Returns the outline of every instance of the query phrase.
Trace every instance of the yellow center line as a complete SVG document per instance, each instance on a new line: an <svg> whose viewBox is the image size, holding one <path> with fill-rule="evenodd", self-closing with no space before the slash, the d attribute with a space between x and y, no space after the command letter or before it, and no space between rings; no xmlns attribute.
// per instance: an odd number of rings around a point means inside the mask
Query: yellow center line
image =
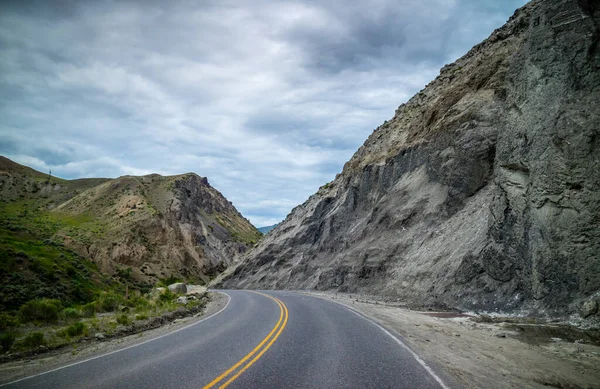
<svg viewBox="0 0 600 389"><path fill-rule="evenodd" d="M248 354L238 362L222 374L216 378L207 385L202 388L205 389L209 389L216 385L239 367L261 349L261 348L273 335L280 327L280 330L274 339L278 337L287 321L287 308L280 300L259 292L252 292L269 298L276 302L280 309L280 316L278 322L268 335ZM236 374L233 379L231 379L220 388L222 388L229 384L243 372L248 368L246 366L242 371ZM250 363L250 364L254 363L264 352L267 349L273 344L273 339L264 350L255 358ZM280 326L285 316L285 321L281 329Z"/></svg>
<svg viewBox="0 0 600 389"><path fill-rule="evenodd" d="M226 387L236 379L245 371L257 361L272 345L280 335L285 327L287 323L288 319L288 311L286 306L278 298L277 300L282 304L285 311L285 319L279 330L275 336L271 340L266 347L262 349L260 353L252 360L242 368L239 372L234 375L226 382L219 388L222 389Z"/></svg>

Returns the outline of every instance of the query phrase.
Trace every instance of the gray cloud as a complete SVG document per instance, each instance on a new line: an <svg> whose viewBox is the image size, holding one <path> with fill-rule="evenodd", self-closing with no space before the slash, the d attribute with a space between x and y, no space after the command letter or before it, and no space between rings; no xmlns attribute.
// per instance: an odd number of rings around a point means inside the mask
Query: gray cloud
<svg viewBox="0 0 600 389"><path fill-rule="evenodd" d="M43 171L51 168L55 174L67 178L151 173L174 174L193 171L206 177L256 225L272 225L341 170L344 163L378 124L391 117L395 109L434 77L441 66L457 58L500 26L524 0L420 0L355 2L303 0L278 2L229 0L202 2L182 1L2 1L0 9L0 153Z"/></svg>

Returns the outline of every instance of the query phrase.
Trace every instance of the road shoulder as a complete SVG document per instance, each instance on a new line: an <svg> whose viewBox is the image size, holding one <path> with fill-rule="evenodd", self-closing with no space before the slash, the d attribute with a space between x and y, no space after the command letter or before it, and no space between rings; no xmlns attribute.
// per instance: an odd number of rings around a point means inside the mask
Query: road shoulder
<svg viewBox="0 0 600 389"><path fill-rule="evenodd" d="M0 385L47 371L78 363L88 359L97 357L123 349L132 347L166 335L194 324L211 316L222 310L228 302L228 296L220 292L210 292L210 300L203 311L195 315L175 320L161 327L122 337L101 341L91 340L86 343L81 343L53 352L0 364Z"/></svg>
<svg viewBox="0 0 600 389"><path fill-rule="evenodd" d="M331 300L345 305L399 335L403 341L420 355L441 369L465 388L503 388L526 387L530 388L569 387L592 388L600 381L600 346L577 341L549 337L532 339L524 338L523 333L504 323L477 322L466 316L449 313L423 312L359 296L320 292L302 291L302 293Z"/></svg>

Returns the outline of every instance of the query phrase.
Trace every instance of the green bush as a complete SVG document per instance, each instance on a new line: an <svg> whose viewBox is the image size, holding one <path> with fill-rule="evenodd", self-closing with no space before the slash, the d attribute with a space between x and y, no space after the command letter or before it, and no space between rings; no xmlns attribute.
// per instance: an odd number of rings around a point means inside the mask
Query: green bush
<svg viewBox="0 0 600 389"><path fill-rule="evenodd" d="M108 292L101 295L98 300L98 306L101 311L106 312L112 312L116 310L118 306L122 304L123 300L122 296L120 296L112 292Z"/></svg>
<svg viewBox="0 0 600 389"><path fill-rule="evenodd" d="M9 313L4 313L0 314L0 331L4 331L8 329L9 328L13 328L19 326L19 322L18 318L8 314Z"/></svg>
<svg viewBox="0 0 600 389"><path fill-rule="evenodd" d="M25 347L32 348L47 344L46 343L46 341L44 337L44 334L40 332L34 332L25 337L22 342Z"/></svg>
<svg viewBox="0 0 600 389"><path fill-rule="evenodd" d="M145 314L136 314L135 317L136 320L145 320L149 317Z"/></svg>
<svg viewBox="0 0 600 389"><path fill-rule="evenodd" d="M16 338L16 334L13 332L6 332L1 335L0 336L0 347L1 345L3 351L6 352L10 351L11 348L14 343Z"/></svg>
<svg viewBox="0 0 600 389"><path fill-rule="evenodd" d="M168 288L165 292L159 295L159 301L164 302L169 302L177 298L177 295L169 290Z"/></svg>
<svg viewBox="0 0 600 389"><path fill-rule="evenodd" d="M164 278L159 279L158 286L167 287L172 284L180 282L182 282L182 280L172 275L170 277Z"/></svg>
<svg viewBox="0 0 600 389"><path fill-rule="evenodd" d="M98 305L96 301L83 305L81 308L81 313L82 317L94 317L97 310L97 305Z"/></svg>
<svg viewBox="0 0 600 389"><path fill-rule="evenodd" d="M65 332L68 336L72 337L81 335L86 332L87 332L87 326L82 322L78 322L73 324L66 328Z"/></svg>
<svg viewBox="0 0 600 389"><path fill-rule="evenodd" d="M149 305L149 301L145 297L141 296L137 297L134 297L130 298L128 302L128 306L132 307L138 310L142 310L146 309Z"/></svg>
<svg viewBox="0 0 600 389"><path fill-rule="evenodd" d="M74 308L66 308L61 312L61 317L66 320L70 320L77 319L81 317L81 313L78 309Z"/></svg>
<svg viewBox="0 0 600 389"><path fill-rule="evenodd" d="M32 321L52 322L57 320L62 307L60 301L51 299L42 299L40 300L33 300L26 303L19 308L19 317L22 323Z"/></svg>
<svg viewBox="0 0 600 389"><path fill-rule="evenodd" d="M120 314L122 315L118 315L116 319L117 321L117 323L124 325L128 325L130 324L130 320L128 316L125 314Z"/></svg>

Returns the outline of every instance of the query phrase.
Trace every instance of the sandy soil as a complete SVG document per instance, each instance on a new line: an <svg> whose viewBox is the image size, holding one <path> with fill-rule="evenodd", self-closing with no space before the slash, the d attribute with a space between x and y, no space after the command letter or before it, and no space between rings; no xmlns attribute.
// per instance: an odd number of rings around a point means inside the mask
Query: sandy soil
<svg viewBox="0 0 600 389"><path fill-rule="evenodd" d="M347 305L400 335L413 350L444 371L461 385L467 388L600 388L600 345L587 339L568 340L556 337L556 325L500 323L477 322L482 318L450 313L422 312L350 295L309 292L309 294L329 299Z"/></svg>
<svg viewBox="0 0 600 389"><path fill-rule="evenodd" d="M203 311L196 315L176 320L164 326L125 337L101 341L92 340L87 343L79 343L67 348L20 360L0 364L0 385L15 380L64 366L120 349L144 342L176 330L199 321L217 312L223 308L229 299L222 293L210 293L211 299ZM201 290L189 290L188 294Z"/></svg>

